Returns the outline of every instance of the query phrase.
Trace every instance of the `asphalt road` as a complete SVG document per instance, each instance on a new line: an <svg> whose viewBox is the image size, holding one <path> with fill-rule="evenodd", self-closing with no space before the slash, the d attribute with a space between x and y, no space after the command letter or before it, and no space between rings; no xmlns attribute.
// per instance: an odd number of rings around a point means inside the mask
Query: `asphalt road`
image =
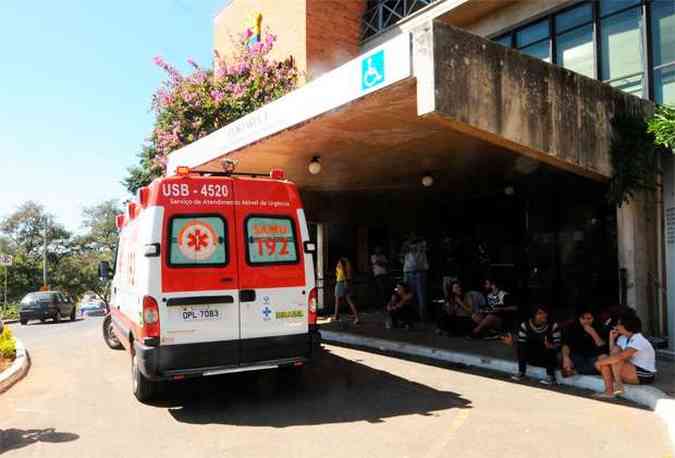
<svg viewBox="0 0 675 458"><path fill-rule="evenodd" d="M108 350L100 335L101 318L88 318L80 321L12 328L30 349L33 363L29 376L0 397L0 455L4 457L128 457L133 456L220 457L451 457L598 457L663 458L672 456L665 426L653 413L634 407L600 402L556 389L546 389L328 345L319 368L307 371L300 380L284 379L275 371L205 378L173 384L155 405L140 405L131 393L129 357L123 352Z"/></svg>

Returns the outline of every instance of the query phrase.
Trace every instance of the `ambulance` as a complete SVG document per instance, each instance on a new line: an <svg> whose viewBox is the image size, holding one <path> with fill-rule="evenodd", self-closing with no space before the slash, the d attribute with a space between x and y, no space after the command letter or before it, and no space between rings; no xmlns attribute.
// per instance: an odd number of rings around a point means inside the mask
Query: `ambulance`
<svg viewBox="0 0 675 458"><path fill-rule="evenodd" d="M196 377L275 368L298 368L316 361L320 348L316 322L317 291L315 282L314 255L317 246L311 240L297 187L285 178L282 170L273 170L269 175L239 174L232 171L206 174L179 167L175 176L157 179L149 186L139 190L137 197L117 219L119 242L113 266L104 262L99 266L101 278L112 278L110 308L103 324L104 339L111 348L126 350L130 356L133 394L142 402L155 397L160 382Z"/></svg>

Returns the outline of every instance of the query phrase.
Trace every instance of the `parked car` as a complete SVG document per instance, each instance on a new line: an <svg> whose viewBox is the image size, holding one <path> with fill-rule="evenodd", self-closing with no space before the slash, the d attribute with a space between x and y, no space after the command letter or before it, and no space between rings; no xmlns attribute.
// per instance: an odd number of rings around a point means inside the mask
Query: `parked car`
<svg viewBox="0 0 675 458"><path fill-rule="evenodd" d="M84 317L85 316L105 316L107 312L106 309L105 304L101 302L87 302L79 305L80 316Z"/></svg>
<svg viewBox="0 0 675 458"><path fill-rule="evenodd" d="M75 319L76 313L76 304L64 296L61 292L55 291L48 291L44 292L35 292L27 294L21 301L19 314L20 322L23 326L31 320L39 320L43 322L48 319L53 319L56 323L62 318L69 318L71 321Z"/></svg>

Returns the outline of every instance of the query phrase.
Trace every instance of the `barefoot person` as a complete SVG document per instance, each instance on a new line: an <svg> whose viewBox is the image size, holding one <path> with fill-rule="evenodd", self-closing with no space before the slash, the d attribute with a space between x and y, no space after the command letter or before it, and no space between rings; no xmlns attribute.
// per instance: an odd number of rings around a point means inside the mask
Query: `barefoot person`
<svg viewBox="0 0 675 458"><path fill-rule="evenodd" d="M641 333L641 321L633 312L620 318L615 328L610 332L609 339L610 355L601 355L596 363L596 368L602 375L605 385L605 391L595 396L604 399L610 399L624 392L623 384L651 384L655 379L656 373L654 349L650 343Z"/></svg>
<svg viewBox="0 0 675 458"><path fill-rule="evenodd" d="M351 291L352 269L349 260L345 257L341 257L338 261L336 268L335 302L334 320L339 320L339 311L341 303L345 301L347 302L354 316L354 325L359 324L359 317L357 308L351 296Z"/></svg>

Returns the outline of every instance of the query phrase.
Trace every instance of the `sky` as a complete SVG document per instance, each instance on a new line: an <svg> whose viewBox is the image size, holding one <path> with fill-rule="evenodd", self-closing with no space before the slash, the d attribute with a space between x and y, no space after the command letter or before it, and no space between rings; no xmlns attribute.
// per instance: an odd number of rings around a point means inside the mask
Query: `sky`
<svg viewBox="0 0 675 458"><path fill-rule="evenodd" d="M26 200L38 201L70 231L80 231L82 208L110 199L124 200L130 197L121 183L129 166L135 165L143 142L152 129L151 97L164 78L163 72L153 64L153 57L160 55L184 71L188 70L187 58L192 58L202 65L211 65L213 19L228 0L158 0L101 2L88 0L1 0L0 9L0 217L8 215Z"/></svg>

